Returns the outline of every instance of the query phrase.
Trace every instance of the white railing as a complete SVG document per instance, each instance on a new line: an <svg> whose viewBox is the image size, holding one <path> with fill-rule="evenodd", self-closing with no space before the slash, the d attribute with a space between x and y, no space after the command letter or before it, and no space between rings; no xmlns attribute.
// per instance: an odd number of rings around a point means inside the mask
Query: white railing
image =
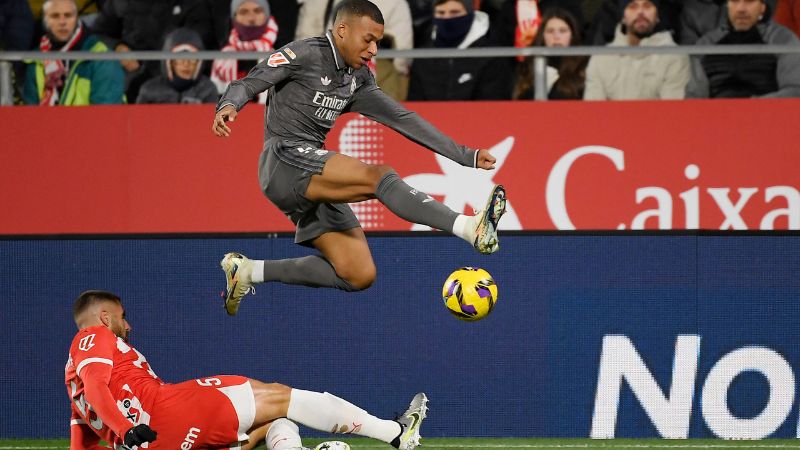
<svg viewBox="0 0 800 450"><path fill-rule="evenodd" d="M428 58L513 57L520 56L533 57L534 95L536 100L547 100L545 71L547 56L562 56L626 54L741 55L768 54L789 54L800 53L800 45L757 45L717 45L654 47L618 47L598 46L554 47L493 47L462 49L442 48L433 48L405 50L381 50L376 57L386 59L399 57L415 59ZM255 52L234 52L204 51L191 53L185 52L175 53L159 51L107 52L102 53L78 51L59 53L58 58L65 60L128 60L199 59L207 60L220 59L231 59L250 60L263 58L265 53ZM0 105L11 105L13 98L11 83L11 61L31 61L52 58L52 54L46 54L36 51L14 52L0 51Z"/></svg>

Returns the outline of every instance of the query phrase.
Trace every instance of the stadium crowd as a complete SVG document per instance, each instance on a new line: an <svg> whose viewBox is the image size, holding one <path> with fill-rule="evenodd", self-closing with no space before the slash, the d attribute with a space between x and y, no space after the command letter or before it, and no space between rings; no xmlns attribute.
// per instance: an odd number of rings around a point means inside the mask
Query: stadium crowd
<svg viewBox="0 0 800 450"><path fill-rule="evenodd" d="M385 17L385 35L380 48L467 48L501 46L651 46L754 44L800 44L800 0L374 0ZM0 0L0 50L123 52L134 50L162 50L172 52L192 52L204 50L271 52L295 40L323 34L330 26L337 0ZM549 99L660 99L800 96L800 54L687 56L675 54L548 57L546 83ZM15 104L70 105L129 103L215 103L229 82L243 77L259 61L228 59L208 61L178 59L162 61L73 61L56 59L14 64ZM532 99L534 83L530 58L472 58L397 60L375 59L370 67L383 91L398 100L483 100Z"/></svg>

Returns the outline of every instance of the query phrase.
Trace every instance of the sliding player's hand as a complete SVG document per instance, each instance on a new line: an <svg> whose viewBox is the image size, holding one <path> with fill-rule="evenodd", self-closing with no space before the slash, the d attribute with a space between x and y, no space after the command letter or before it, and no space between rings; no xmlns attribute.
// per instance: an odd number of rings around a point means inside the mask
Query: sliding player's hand
<svg viewBox="0 0 800 450"><path fill-rule="evenodd" d="M216 113L213 126L212 131L216 136L225 137L230 136L231 130L225 122L233 122L238 114L234 106L230 105L226 105Z"/></svg>
<svg viewBox="0 0 800 450"><path fill-rule="evenodd" d="M139 424L129 429L124 436L124 446L130 449L141 446L144 443L156 440L157 433L146 424Z"/></svg>
<svg viewBox="0 0 800 450"><path fill-rule="evenodd" d="M496 158L491 155L488 150L484 149L480 149L477 156L476 167L486 170L494 170L495 166Z"/></svg>

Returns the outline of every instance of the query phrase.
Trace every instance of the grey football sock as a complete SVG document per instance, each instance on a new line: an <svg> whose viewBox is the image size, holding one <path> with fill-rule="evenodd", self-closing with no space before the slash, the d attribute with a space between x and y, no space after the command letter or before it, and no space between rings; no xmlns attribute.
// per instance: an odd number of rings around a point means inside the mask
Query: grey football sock
<svg viewBox="0 0 800 450"><path fill-rule="evenodd" d="M330 287L348 291L355 291L359 290L344 279L337 275L332 265L324 257L317 255L298 258L275 260L264 260L264 281L278 281L283 283L316 287Z"/></svg>
<svg viewBox="0 0 800 450"><path fill-rule="evenodd" d="M452 232L454 223L459 214L434 199L427 194L411 187L400 178L396 172L392 171L383 176L377 187L375 195L388 209L401 218L410 222L429 226L443 231Z"/></svg>

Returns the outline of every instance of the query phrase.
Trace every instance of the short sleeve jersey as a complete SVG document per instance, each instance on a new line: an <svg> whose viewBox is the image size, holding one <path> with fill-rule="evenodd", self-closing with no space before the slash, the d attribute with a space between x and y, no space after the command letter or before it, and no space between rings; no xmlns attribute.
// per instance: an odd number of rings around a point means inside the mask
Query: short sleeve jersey
<svg viewBox="0 0 800 450"><path fill-rule="evenodd" d="M112 367L109 388L119 410L132 423L149 423L149 417L160 386L164 384L156 375L150 367L144 356L104 326L94 326L79 331L73 340L69 352L69 357L65 369L65 382L71 401L72 419L86 424L106 442L119 445L121 441L109 427L103 423L87 402L84 395L84 383L81 377L82 372L89 364L106 364Z"/></svg>

